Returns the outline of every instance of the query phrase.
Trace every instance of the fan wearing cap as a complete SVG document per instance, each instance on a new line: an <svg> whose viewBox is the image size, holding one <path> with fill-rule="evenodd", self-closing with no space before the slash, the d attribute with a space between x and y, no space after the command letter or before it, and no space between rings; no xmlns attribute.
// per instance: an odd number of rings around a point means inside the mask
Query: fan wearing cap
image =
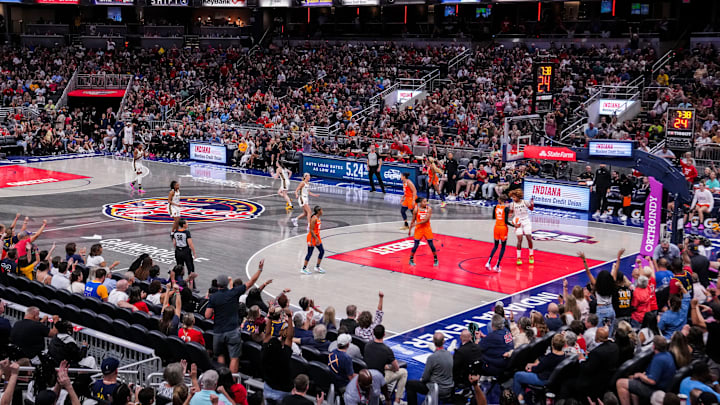
<svg viewBox="0 0 720 405"><path fill-rule="evenodd" d="M240 297L251 287L256 283L263 270L264 259L260 261L258 269L248 282L242 284L239 279L235 281L225 274L217 277L217 283L218 291L210 295L207 307L204 314L206 319L211 319L214 315L214 325L213 330L214 334L213 345L214 353L228 353L230 358L229 367L232 373L237 373L239 369L239 360L242 348L242 341L239 329L240 321L238 314Z"/></svg>
<svg viewBox="0 0 720 405"><path fill-rule="evenodd" d="M347 354L347 350L352 340L351 336L347 334L340 334L337 339L337 349L333 350L328 356L328 365L333 375L337 388L344 388L355 375L351 357Z"/></svg>
<svg viewBox="0 0 720 405"><path fill-rule="evenodd" d="M118 384L118 373L117 371L120 364L118 359L111 357L106 357L101 364L101 371L103 375L103 379L94 381L90 388L92 398L108 401L110 397Z"/></svg>
<svg viewBox="0 0 720 405"><path fill-rule="evenodd" d="M362 369L348 384L345 391L344 396L345 405L379 405L380 401L381 392L384 388L385 384L385 380L383 376L379 371L375 370ZM388 394L385 398L389 398Z"/></svg>

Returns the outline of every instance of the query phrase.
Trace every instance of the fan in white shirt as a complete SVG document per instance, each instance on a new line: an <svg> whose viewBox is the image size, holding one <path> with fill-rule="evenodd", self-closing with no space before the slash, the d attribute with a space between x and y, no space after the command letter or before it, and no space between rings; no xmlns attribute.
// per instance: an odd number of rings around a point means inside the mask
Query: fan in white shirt
<svg viewBox="0 0 720 405"><path fill-rule="evenodd" d="M712 212L714 205L714 198L712 193L706 187L705 181L700 181L699 187L695 192L690 208L690 216L688 219L688 215L685 216L686 228L692 227L692 217L696 212L699 218L698 230L704 230L704 217Z"/></svg>

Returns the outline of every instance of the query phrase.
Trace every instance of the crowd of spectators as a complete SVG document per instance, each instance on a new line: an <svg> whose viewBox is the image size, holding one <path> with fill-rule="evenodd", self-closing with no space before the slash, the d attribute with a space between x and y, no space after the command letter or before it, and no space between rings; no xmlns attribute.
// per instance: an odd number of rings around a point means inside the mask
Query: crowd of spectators
<svg viewBox="0 0 720 405"><path fill-rule="evenodd" d="M28 307L23 318L12 323L0 316L0 351L6 359L0 365L7 385L1 403L11 403L24 395L35 403L50 404L63 397L75 405L82 398L104 403L204 403L249 404L263 399L268 403L294 404L307 401L307 392L318 394L317 405L323 404L325 392L316 374L293 373L297 359L319 362L346 404L375 403L382 398L387 402L417 404L419 394L428 394L431 382L438 384L440 401L466 402L466 395L480 393L478 375L513 384L500 397L525 403L542 403L542 387L549 383L557 368L572 367L567 358L581 359L576 371L552 383L557 398L594 401L678 403L676 394L703 401L720 402L720 391L713 384L720 372L719 331L716 320L720 314L720 303L713 282L720 264L697 239L688 238L679 247L664 239L651 257L638 257L632 267L621 249L611 271L590 272L586 262L587 285L570 286L565 280L561 296L547 306L545 315L535 311L524 317L499 304L485 334L472 324L458 335L459 344L450 353L446 335L435 332L433 354L427 358L422 376L414 381L385 342L383 293L379 291L376 309L360 311L356 305L347 305L344 318L332 307L321 308L311 297L299 297L293 307L290 288L268 302L259 293L273 280L263 280L263 261L248 281L221 274L204 295L193 294L182 266L175 266L166 279L148 255L142 255L123 274L111 274L119 262L109 263L103 256L101 244L83 248L69 242L58 256L54 246L42 251L44 225L31 231L27 217L19 227L20 214L13 223L2 229L4 246L0 282L5 285L20 277L133 311L149 313L157 319L157 331L203 346L217 363L212 369L198 370L198 364L167 363L162 384L129 387L118 372L119 360L110 355L98 359L88 355L88 343L76 341L71 323L53 314L42 316L39 307ZM262 397L231 375L238 372L253 374L263 382ZM102 377L91 381L86 374L67 373L68 368L98 369ZM245 341L260 345L257 357L243 351ZM208 330L197 328L195 318L210 321ZM531 352L538 356L518 365L517 358ZM41 370L58 368L57 377L52 379ZM35 366L35 372L18 371L19 366ZM0 315L5 311L5 303L0 302Z"/></svg>

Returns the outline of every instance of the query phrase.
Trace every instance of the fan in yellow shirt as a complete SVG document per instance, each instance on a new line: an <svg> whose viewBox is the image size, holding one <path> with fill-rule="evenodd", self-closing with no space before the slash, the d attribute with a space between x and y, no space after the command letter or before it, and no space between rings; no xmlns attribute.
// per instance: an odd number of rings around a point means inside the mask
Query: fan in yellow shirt
<svg viewBox="0 0 720 405"><path fill-rule="evenodd" d="M32 255L31 254L31 249L28 249L26 256L19 258L18 263L18 271L30 280L34 280L34 271L35 267L40 261L39 253L37 250L35 253L35 260L31 262Z"/></svg>

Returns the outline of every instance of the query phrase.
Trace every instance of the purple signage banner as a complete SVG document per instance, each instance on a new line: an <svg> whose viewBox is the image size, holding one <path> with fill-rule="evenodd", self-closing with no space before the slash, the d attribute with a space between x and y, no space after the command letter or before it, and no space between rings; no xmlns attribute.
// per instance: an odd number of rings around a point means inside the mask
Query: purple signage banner
<svg viewBox="0 0 720 405"><path fill-rule="evenodd" d="M643 256L652 256L656 246L659 244L662 206L662 184L652 177L648 177L650 187L650 191L645 203L644 222L644 230L640 254Z"/></svg>

